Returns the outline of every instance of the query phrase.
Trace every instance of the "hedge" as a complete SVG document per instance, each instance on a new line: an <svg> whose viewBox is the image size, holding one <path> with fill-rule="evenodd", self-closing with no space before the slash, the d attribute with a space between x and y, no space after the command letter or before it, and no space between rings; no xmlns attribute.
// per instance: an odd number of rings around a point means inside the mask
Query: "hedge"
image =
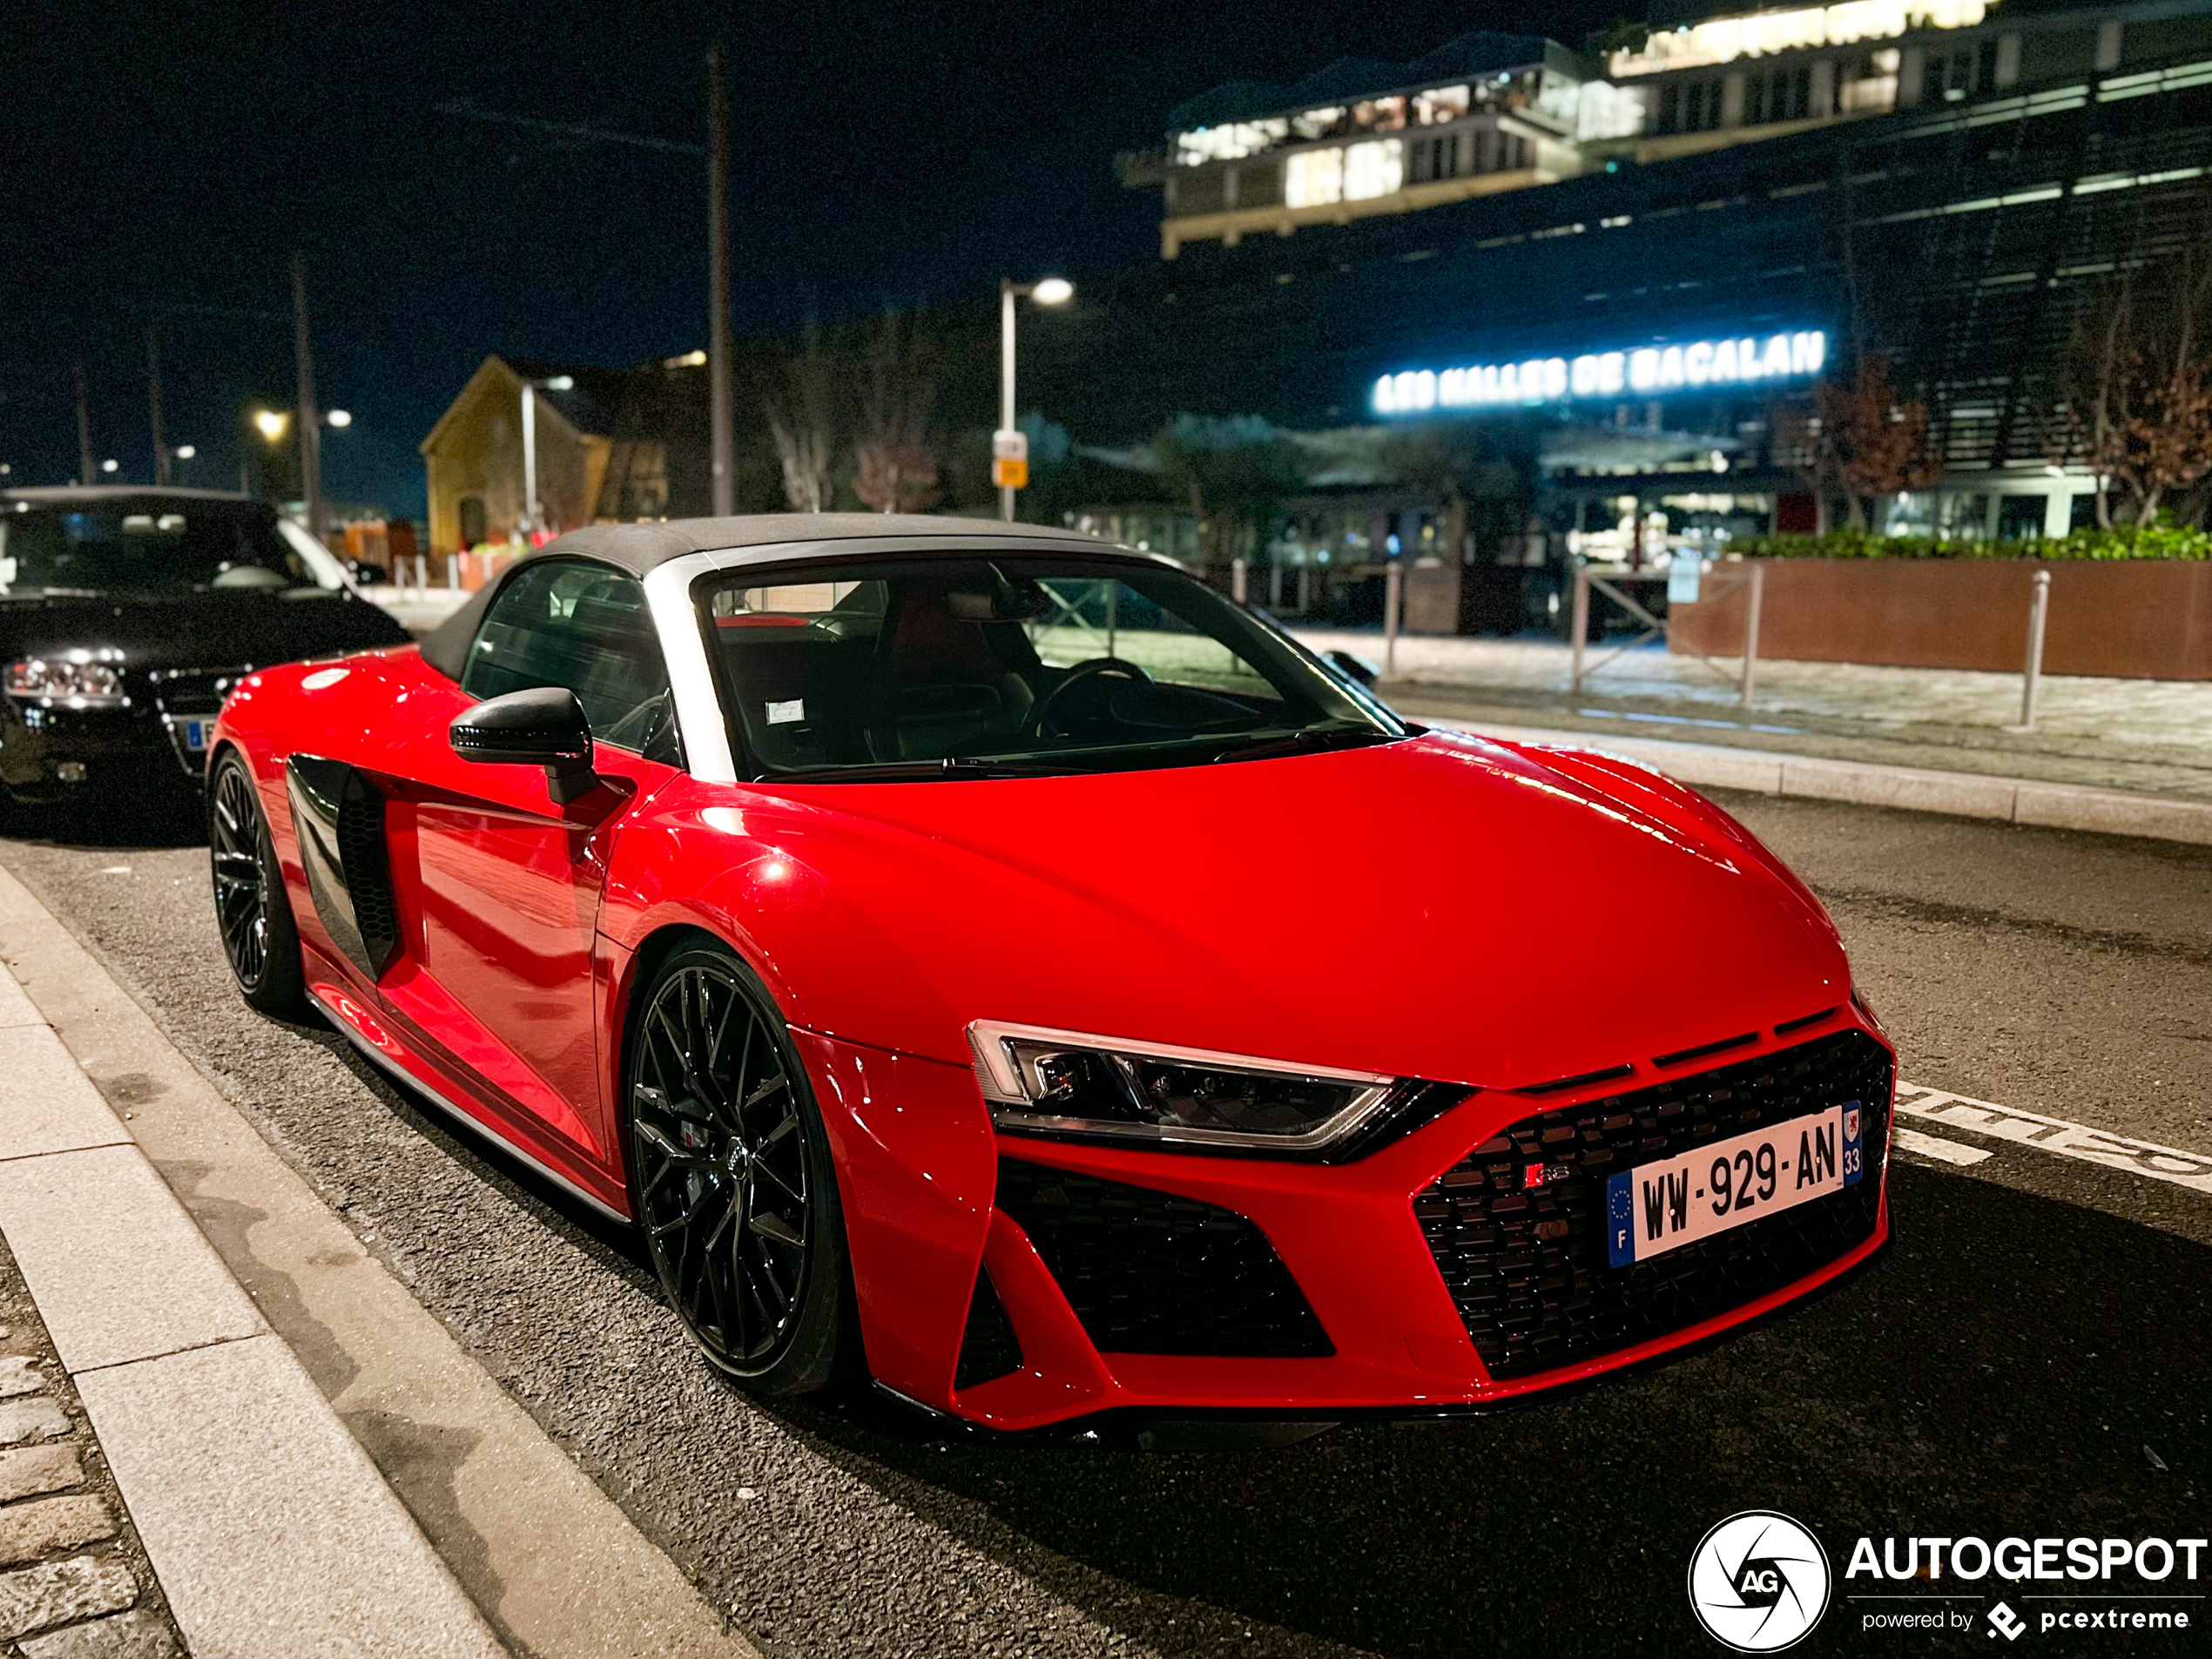
<svg viewBox="0 0 2212 1659"><path fill-rule="evenodd" d="M2079 530L2062 538L2008 541L1879 536L1868 531L1845 529L1823 535L1777 534L1740 538L1729 543L1729 551L1746 556L1899 559L2212 560L2212 531L2195 528L2155 527Z"/></svg>

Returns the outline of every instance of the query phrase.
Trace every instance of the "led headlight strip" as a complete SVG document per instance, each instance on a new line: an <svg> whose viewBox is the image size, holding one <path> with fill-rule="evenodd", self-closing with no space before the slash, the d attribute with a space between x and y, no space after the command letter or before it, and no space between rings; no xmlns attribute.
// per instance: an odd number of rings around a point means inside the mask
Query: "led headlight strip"
<svg viewBox="0 0 2212 1659"><path fill-rule="evenodd" d="M1037 1133L1128 1140L1171 1147L1260 1150L1287 1153L1315 1152L1351 1136L1386 1108L1401 1080L1393 1076L1283 1062L1215 1051L979 1020L968 1028L979 1083L1000 1128Z"/></svg>

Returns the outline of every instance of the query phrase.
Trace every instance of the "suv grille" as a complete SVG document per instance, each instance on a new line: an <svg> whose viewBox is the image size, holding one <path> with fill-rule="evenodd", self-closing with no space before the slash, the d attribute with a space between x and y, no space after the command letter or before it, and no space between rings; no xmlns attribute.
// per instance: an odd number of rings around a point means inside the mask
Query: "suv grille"
<svg viewBox="0 0 2212 1659"><path fill-rule="evenodd" d="M1010 1158L1001 1158L996 1205L1021 1225L1061 1286L1094 1345L1103 1352L1276 1357L1325 1356L1335 1352L1310 1305L1260 1228L1244 1215L1202 1201Z"/></svg>
<svg viewBox="0 0 2212 1659"><path fill-rule="evenodd" d="M1494 1377L1517 1377L1617 1350L1689 1325L1787 1285L1865 1240L1876 1224L1888 1136L1892 1092L1890 1056L1871 1037L1852 1030L1737 1064L1522 1120L1485 1143L1415 1197L1415 1214L1478 1352ZM1615 1171L1676 1157L1698 1145L1854 1099L1863 1102L1866 1177L1858 1184L1621 1270L1608 1266L1604 1210L1605 1181ZM1575 1165L1571 1175L1523 1191L1521 1173L1527 1162Z"/></svg>

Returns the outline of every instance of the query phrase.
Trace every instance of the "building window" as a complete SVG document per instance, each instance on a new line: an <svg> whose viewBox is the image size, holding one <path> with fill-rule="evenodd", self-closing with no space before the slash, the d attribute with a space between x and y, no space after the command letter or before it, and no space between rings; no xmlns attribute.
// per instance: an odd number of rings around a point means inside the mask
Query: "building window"
<svg viewBox="0 0 2212 1659"><path fill-rule="evenodd" d="M1778 67L1764 73L1755 71L1746 76L1743 125L1754 125L1804 118L1811 111L1811 65L1805 64L1792 67Z"/></svg>
<svg viewBox="0 0 2212 1659"><path fill-rule="evenodd" d="M1923 63L1922 102L1962 101L1975 92L1986 90L1994 83L1996 42L1993 37L1979 44L1959 45L1946 51L1929 51Z"/></svg>
<svg viewBox="0 0 2212 1659"><path fill-rule="evenodd" d="M1669 134L1679 130L1682 113L1682 86L1678 84L1669 84L1662 88L1655 130L1658 134Z"/></svg>
<svg viewBox="0 0 2212 1659"><path fill-rule="evenodd" d="M1412 182L1433 182L1456 178L1461 172L1459 134L1454 133L1414 141L1410 149Z"/></svg>
<svg viewBox="0 0 2212 1659"><path fill-rule="evenodd" d="M1371 141L1348 145L1343 152L1343 199L1348 202L1377 198L1399 192L1404 184L1404 147L1402 140L1393 138Z"/></svg>
<svg viewBox="0 0 2212 1659"><path fill-rule="evenodd" d="M461 498L458 503L459 524L459 544L462 550L469 550L484 542L488 536L488 518L485 502L481 496L471 495Z"/></svg>
<svg viewBox="0 0 2212 1659"><path fill-rule="evenodd" d="M1285 179L1285 203L1294 208L1335 204L1343 199L1344 149L1331 148L1295 152L1287 158Z"/></svg>

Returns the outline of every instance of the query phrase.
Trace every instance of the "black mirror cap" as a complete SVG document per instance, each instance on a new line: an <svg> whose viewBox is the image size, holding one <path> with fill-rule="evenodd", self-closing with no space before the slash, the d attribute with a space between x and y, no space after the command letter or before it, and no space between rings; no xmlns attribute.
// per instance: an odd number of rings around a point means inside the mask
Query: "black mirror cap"
<svg viewBox="0 0 2212 1659"><path fill-rule="evenodd" d="M563 687L534 687L489 698L456 718L448 727L450 745L463 759L482 763L543 765L554 800L564 804L594 786L593 742L585 711L574 692Z"/></svg>
<svg viewBox="0 0 2212 1659"><path fill-rule="evenodd" d="M1332 650L1325 653L1325 659L1341 673L1365 687L1372 687L1380 677L1380 671L1377 664L1347 651L1340 650Z"/></svg>

